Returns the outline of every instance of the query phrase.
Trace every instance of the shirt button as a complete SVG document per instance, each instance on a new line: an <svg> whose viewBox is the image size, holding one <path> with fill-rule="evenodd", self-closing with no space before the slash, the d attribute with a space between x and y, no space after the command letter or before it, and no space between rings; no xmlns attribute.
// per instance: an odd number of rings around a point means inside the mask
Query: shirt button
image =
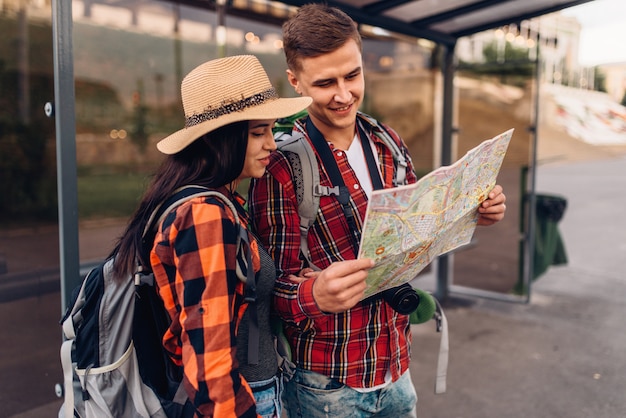
<svg viewBox="0 0 626 418"><path fill-rule="evenodd" d="M354 189L357 190L358 190L360 186L358 186L360 185L355 183L353 186Z"/></svg>
<svg viewBox="0 0 626 418"><path fill-rule="evenodd" d="M342 151L338 151L337 154L337 156L341 157L343 155Z"/></svg>

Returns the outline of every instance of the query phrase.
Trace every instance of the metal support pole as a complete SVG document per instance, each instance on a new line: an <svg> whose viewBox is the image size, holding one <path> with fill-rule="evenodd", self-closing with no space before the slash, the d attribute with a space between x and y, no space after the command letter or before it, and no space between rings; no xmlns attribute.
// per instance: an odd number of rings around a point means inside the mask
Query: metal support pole
<svg viewBox="0 0 626 418"><path fill-rule="evenodd" d="M61 305L62 312L70 298L72 289L80 283L79 262L78 229L77 172L76 163L75 110L74 73L73 69L72 12L72 0L52 0L53 55L54 65L54 110L56 130L57 178L60 255Z"/></svg>
<svg viewBox="0 0 626 418"><path fill-rule="evenodd" d="M453 126L454 92L454 56L455 44L443 46L442 68L443 78L443 97L442 128L441 155L441 165L451 165L453 154L452 144L453 142L452 137L454 130ZM453 258L453 254L445 254L438 257L437 264L437 283L436 296L441 302L448 298L450 290L450 285L452 276Z"/></svg>
<svg viewBox="0 0 626 418"><path fill-rule="evenodd" d="M227 3L226 0L217 0L216 3L217 19L216 38L218 50L218 57L222 58L226 56L226 28L225 19Z"/></svg>
<svg viewBox="0 0 626 418"><path fill-rule="evenodd" d="M536 227L536 178L537 156L538 132L540 121L540 105L541 63L542 64L539 46L538 47L535 72L535 85L534 100L533 125L531 129L532 135L532 144L530 168L528 171L530 190L523 192L528 194L528 229L526 233L526 256L524 262L526 267L525 271L524 280L526 287L525 300L526 304L530 302L534 270L534 258Z"/></svg>

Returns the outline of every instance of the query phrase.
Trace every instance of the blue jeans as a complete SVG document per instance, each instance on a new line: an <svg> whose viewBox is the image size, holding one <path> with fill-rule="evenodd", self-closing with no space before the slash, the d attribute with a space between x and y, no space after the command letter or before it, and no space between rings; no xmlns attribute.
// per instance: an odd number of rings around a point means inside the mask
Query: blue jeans
<svg viewBox="0 0 626 418"><path fill-rule="evenodd" d="M363 393L355 390L323 375L298 368L293 378L285 384L283 399L288 418L356 418L373 417L416 418L417 395L408 370L395 382L388 385L381 389Z"/></svg>
<svg viewBox="0 0 626 418"><path fill-rule="evenodd" d="M283 390L282 376L276 376L267 380L255 382L248 382L253 392L255 400L257 414L264 418L279 418L281 415L282 406L281 397Z"/></svg>

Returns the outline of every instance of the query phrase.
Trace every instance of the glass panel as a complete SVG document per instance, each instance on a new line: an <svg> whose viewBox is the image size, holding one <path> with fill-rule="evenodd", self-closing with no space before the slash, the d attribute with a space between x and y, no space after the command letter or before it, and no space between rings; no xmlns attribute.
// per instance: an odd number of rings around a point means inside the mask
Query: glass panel
<svg viewBox="0 0 626 418"><path fill-rule="evenodd" d="M215 12L167 3L141 1L120 4L113 2L87 4L75 3L74 36L79 214L80 218L80 253L83 263L98 261L108 253L132 212L154 169L162 160L162 155L156 150L155 143L170 133L183 127L184 121L179 91L182 78L197 65L219 56L252 53L259 57L281 95L294 95L286 82L284 60L280 46L280 27L229 16L225 18L226 29L217 29L218 17Z"/></svg>
<svg viewBox="0 0 626 418"><path fill-rule="evenodd" d="M385 40L375 40L366 38L363 49L366 89L363 110L389 125L401 135L408 147L416 170L420 176L429 172L436 166L434 147L435 102L437 74L439 70L432 67L432 46L428 43L422 44L413 39Z"/></svg>
<svg viewBox="0 0 626 418"><path fill-rule="evenodd" d="M52 416L57 407L50 413L39 411L40 406L59 402L54 393L54 383L61 381L58 354L61 335L58 323L61 314L58 267L59 261L54 120L44 114L44 104L54 98L51 10L49 2L43 1L0 1L0 196L0 325L0 335L5 343L0 356L0 400L3 416L12 416L30 409L33 416Z"/></svg>
<svg viewBox="0 0 626 418"><path fill-rule="evenodd" d="M44 115L44 104L54 98L50 19L50 8L28 7L10 3L0 3L0 156L0 195L0 210L3 241L0 245L0 273L14 273L48 266L47 251L39 252L38 257L27 259L20 252L29 248L16 248L12 241L26 233L24 227L37 228L56 221L57 213L55 174L54 121ZM58 258L58 252L52 258Z"/></svg>
<svg viewBox="0 0 626 418"><path fill-rule="evenodd" d="M433 66L433 45L429 42L403 37L396 39L377 40L370 38L366 32L363 49L366 89L362 110L392 127L403 139L407 145L417 176L421 177L437 167L434 136L438 110L433 106L439 94L437 80L440 70ZM433 279L436 272L435 264L431 263L423 269L412 284L417 287L426 288L433 287L423 279Z"/></svg>
<svg viewBox="0 0 626 418"><path fill-rule="evenodd" d="M84 265L100 260L111 248L115 239L121 232L152 172L162 157L155 147L157 141L183 125L179 88L182 77L200 63L219 56L249 53L257 55L267 70L280 95L291 96L296 94L286 81L284 57L280 45L280 27L227 15L225 19L226 29L222 32L216 26L220 20L216 12L157 2L141 2L132 7L127 3L117 7L114 3L75 7L74 44L76 87L78 180L80 227L80 255ZM367 93L363 109L394 127L405 139L414 153L414 161L422 173L431 170L433 158L433 119L434 71L430 69L430 44L424 46L412 39L395 39L389 34L383 38L369 34L364 43L364 63L366 71ZM222 45L219 41L221 32L226 42ZM110 40L103 44L100 39Z"/></svg>
<svg viewBox="0 0 626 418"><path fill-rule="evenodd" d="M506 51L491 40L496 38L477 35L472 45L482 59L478 62L461 61L455 79L455 87L458 93L458 118L457 155L461 156L479 143L511 128L515 130L498 177L498 184L503 185L507 199L507 211L504 220L494 226L477 228L470 245L455 252L453 282L458 285L481 290L515 296L524 295L527 290L524 284L523 257L524 235L527 222L526 215L527 172L532 160L533 146L532 128L534 106L536 63L531 49L508 45Z"/></svg>

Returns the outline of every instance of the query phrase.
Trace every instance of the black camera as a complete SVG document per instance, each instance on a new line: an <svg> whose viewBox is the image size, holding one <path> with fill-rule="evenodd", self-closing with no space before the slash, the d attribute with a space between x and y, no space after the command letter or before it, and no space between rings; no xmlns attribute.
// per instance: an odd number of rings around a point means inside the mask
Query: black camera
<svg viewBox="0 0 626 418"><path fill-rule="evenodd" d="M384 299L397 313L408 315L415 311L419 305L420 301L419 293L409 284L405 282L405 284L392 288L386 290L375 295L371 296L364 301L373 301L377 299Z"/></svg>

